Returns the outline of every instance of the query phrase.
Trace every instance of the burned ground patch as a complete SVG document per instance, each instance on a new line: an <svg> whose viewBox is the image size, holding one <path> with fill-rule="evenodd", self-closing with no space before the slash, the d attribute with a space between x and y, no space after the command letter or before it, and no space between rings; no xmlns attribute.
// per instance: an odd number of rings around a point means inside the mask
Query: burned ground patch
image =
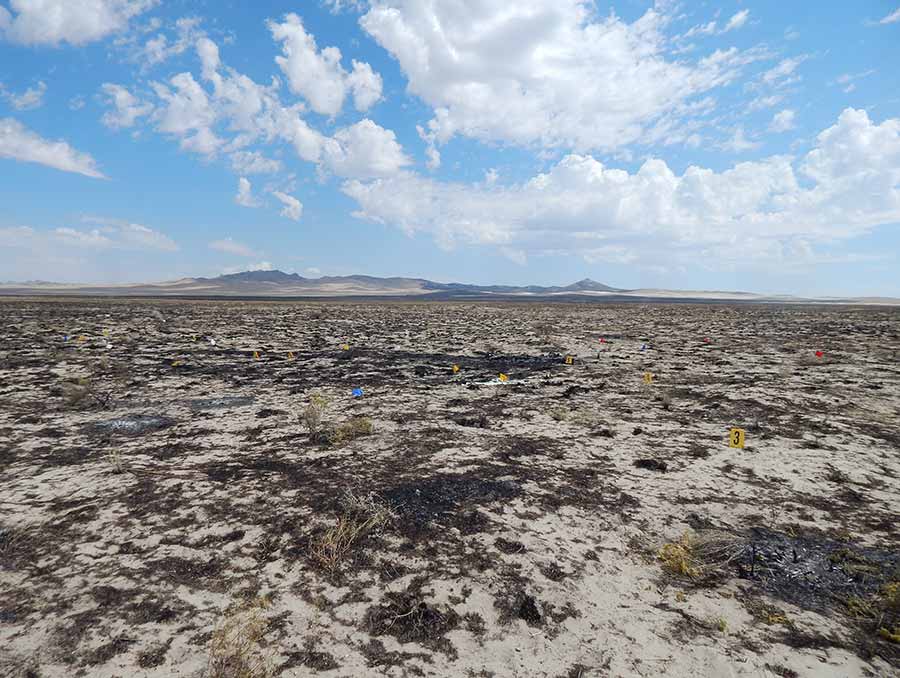
<svg viewBox="0 0 900 678"><path fill-rule="evenodd" d="M452 608L438 606L423 599L420 592L406 592L386 594L384 603L370 608L366 615L366 625L373 636L391 635L402 643L414 642L451 656L456 656L456 651L450 642L444 637L447 632L454 629L459 625L460 617Z"/></svg>
<svg viewBox="0 0 900 678"><path fill-rule="evenodd" d="M418 480L404 482L381 491L381 495L405 520L406 532L414 534L438 526L458 526L461 520L463 524L471 520L471 511L483 506L489 506L493 503L519 496L523 491L514 481L486 479L479 473L468 472L460 474L438 474Z"/></svg>
<svg viewBox="0 0 900 678"><path fill-rule="evenodd" d="M888 550L862 547L817 536L791 536L764 528L756 528L751 531L748 543L736 565L741 576L757 582L764 590L781 599L806 609L825 611L837 605L843 605L851 597L866 598L887 584L900 580L900 550Z"/></svg>

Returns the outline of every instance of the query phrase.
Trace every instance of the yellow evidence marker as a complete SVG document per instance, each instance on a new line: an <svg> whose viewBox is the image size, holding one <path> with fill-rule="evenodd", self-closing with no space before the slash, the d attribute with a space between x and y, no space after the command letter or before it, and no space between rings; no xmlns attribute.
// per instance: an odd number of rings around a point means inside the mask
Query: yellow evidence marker
<svg viewBox="0 0 900 678"><path fill-rule="evenodd" d="M503 373L499 373L498 377L499 381L503 382L507 382L509 378L508 375L507 375Z"/></svg>
<svg viewBox="0 0 900 678"><path fill-rule="evenodd" d="M649 372L645 372L643 376L644 383L648 385L653 383L654 376L653 374Z"/></svg>
<svg viewBox="0 0 900 678"><path fill-rule="evenodd" d="M460 370L460 368L458 364L453 364L452 367L452 372L455 374L459 372Z"/></svg>
<svg viewBox="0 0 900 678"><path fill-rule="evenodd" d="M289 350L288 355L288 359L290 360L294 360L295 357L293 352Z"/></svg>
<svg viewBox="0 0 900 678"><path fill-rule="evenodd" d="M744 449L745 439L745 430L738 428L731 428L729 435L729 447L734 448Z"/></svg>
<svg viewBox="0 0 900 678"><path fill-rule="evenodd" d="M83 335L79 335L78 339L76 339L80 342L84 342L86 339L87 338Z"/></svg>
<svg viewBox="0 0 900 678"><path fill-rule="evenodd" d="M564 361L566 365L573 365L574 363L574 357L570 355L566 355Z"/></svg>
<svg viewBox="0 0 900 678"><path fill-rule="evenodd" d="M255 360L259 360L260 358L258 351L254 351L253 354L253 359Z"/></svg>

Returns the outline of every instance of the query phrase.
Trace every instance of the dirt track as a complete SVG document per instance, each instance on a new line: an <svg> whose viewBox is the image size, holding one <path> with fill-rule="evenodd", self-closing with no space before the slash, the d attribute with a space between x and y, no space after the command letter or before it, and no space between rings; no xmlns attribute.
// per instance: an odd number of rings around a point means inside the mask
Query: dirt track
<svg viewBox="0 0 900 678"><path fill-rule="evenodd" d="M900 601L888 600L900 577L900 309L690 305L327 304L85 300L0 300L0 675L172 676L237 675L216 671L216 629L240 628L261 668L286 676L815 676L896 675L900 669ZM666 571L658 552L684 535L731 534L739 548L727 567L683 577ZM325 564L321 545L340 526L360 529L337 559ZM312 436L299 419L314 394L324 403L322 432ZM375 431L354 439L334 432L363 417ZM728 448L729 428L746 429L746 449ZM384 519L367 521L372 506L385 508ZM369 504L348 504L348 494Z"/></svg>

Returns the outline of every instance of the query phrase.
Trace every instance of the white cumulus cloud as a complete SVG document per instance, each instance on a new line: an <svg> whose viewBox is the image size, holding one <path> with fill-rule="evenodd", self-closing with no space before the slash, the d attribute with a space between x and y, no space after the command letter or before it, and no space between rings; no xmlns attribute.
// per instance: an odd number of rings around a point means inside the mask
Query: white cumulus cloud
<svg viewBox="0 0 900 678"><path fill-rule="evenodd" d="M260 261L251 263L228 267L221 269L221 273L226 275L228 274L241 273L247 271L270 271L275 269L270 261Z"/></svg>
<svg viewBox="0 0 900 678"><path fill-rule="evenodd" d="M76 150L63 140L48 140L40 136L12 118L2 118L0 122L0 159L4 158L40 164L67 172L72 172L95 178L105 178L98 168L94 159L91 155Z"/></svg>
<svg viewBox="0 0 900 678"><path fill-rule="evenodd" d="M65 41L73 45L82 45L102 38L125 29L130 19L157 4L157 0L10 0L9 11L0 6L0 35L11 41L28 45L47 45L56 46Z"/></svg>
<svg viewBox="0 0 900 678"><path fill-rule="evenodd" d="M302 104L285 106L278 97L279 83L274 77L270 85L262 85L223 64L217 44L205 36L197 40L196 47L201 66L198 78L188 71L177 74L166 83L151 82L153 101L142 100L121 86L107 83L103 88L110 109L104 116L103 121L110 127L130 126L143 116L154 122L158 131L178 141L182 149L210 157L220 154L227 156L233 169L241 175L279 172L283 164L250 147L256 144L288 143L302 160L316 164L320 172L363 178L385 175L411 163L392 132L366 118L329 136L314 129L302 116L306 107ZM375 91L363 85L374 75L367 66L354 61L354 71L347 76L356 83L352 88L354 96L369 100Z"/></svg>
<svg viewBox="0 0 900 678"><path fill-rule="evenodd" d="M267 174L279 172L283 169L283 165L279 160L266 157L258 151L236 151L230 155L230 161L233 170L242 174Z"/></svg>
<svg viewBox="0 0 900 678"><path fill-rule="evenodd" d="M374 72L368 63L352 61L352 72L348 73L341 64L342 55L339 49L332 46L319 50L314 37L306 31L301 19L298 15L292 13L285 16L282 23L269 22L269 28L275 40L282 43L283 55L276 57L275 61L287 78L291 91L304 97L315 112L333 117L341 111L346 96L352 93L355 107L361 111L367 110L381 98L382 82L380 75Z"/></svg>
<svg viewBox="0 0 900 678"><path fill-rule="evenodd" d="M240 177L238 184L238 191L235 197L235 203L241 206L252 208L259 207L260 204L252 193L252 186L250 181L244 177Z"/></svg>
<svg viewBox="0 0 900 678"><path fill-rule="evenodd" d="M324 143L322 164L337 175L348 177L366 178L381 175L388 175L411 163L410 159L405 155L393 132L381 127L368 118L338 132Z"/></svg>
<svg viewBox="0 0 900 678"><path fill-rule="evenodd" d="M687 108L694 98L733 80L743 66L763 53L733 49L719 50L694 62L668 60L664 54L667 41L662 31L668 18L651 9L631 24L613 15L598 19L587 0L536 0L526 3L511 3L506 0L484 0L450 3L423 3L412 0L378 0L360 20L361 26L398 61L408 80L408 89L435 109L425 134L432 143L442 144L458 133L485 141L589 150L610 150L663 137L692 112Z"/></svg>
<svg viewBox="0 0 900 678"><path fill-rule="evenodd" d="M794 110L786 109L779 112L774 115L769 127L770 130L777 133L788 131L795 128L795 122L796 114Z"/></svg>
<svg viewBox="0 0 900 678"><path fill-rule="evenodd" d="M111 83L104 83L100 88L108 103L113 108L102 115L101 121L108 127L116 129L133 127L139 118L149 115L153 110L153 105L141 101L123 86Z"/></svg>
<svg viewBox="0 0 900 678"><path fill-rule="evenodd" d="M7 90L0 83L0 93L10 104L15 109L21 111L36 109L43 104L43 98L47 90L47 86L43 81L39 81L34 87L28 87L21 95Z"/></svg>
<svg viewBox="0 0 900 678"><path fill-rule="evenodd" d="M301 218L303 206L301 202L294 197L279 191L273 191L272 193L284 206L280 213L281 216L298 222Z"/></svg>
<svg viewBox="0 0 900 678"><path fill-rule="evenodd" d="M460 243L489 245L510 253L579 255L590 261L631 261L644 265L666 265L671 262L784 262L821 244L857 237L875 226L900 222L900 118L875 124L863 110L846 109L835 124L818 135L815 148L799 161L785 155L739 164L723 172L692 166L678 176L660 159L649 159L634 173L608 167L592 156L569 154L548 171L516 185L445 183L408 171L369 181L345 181L343 191L358 203L357 217L399 227L407 233L428 232L445 248Z"/></svg>
<svg viewBox="0 0 900 678"><path fill-rule="evenodd" d="M887 15L880 20L879 24L885 25L900 22L900 8L898 8Z"/></svg>
<svg viewBox="0 0 900 678"><path fill-rule="evenodd" d="M731 17L724 28L722 32L728 32L739 28L746 24L750 14L749 10L745 9L738 12Z"/></svg>

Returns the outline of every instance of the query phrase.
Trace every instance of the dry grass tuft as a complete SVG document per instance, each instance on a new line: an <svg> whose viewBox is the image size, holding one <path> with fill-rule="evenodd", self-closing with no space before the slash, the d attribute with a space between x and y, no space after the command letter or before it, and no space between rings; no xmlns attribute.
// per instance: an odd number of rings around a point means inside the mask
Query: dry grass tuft
<svg viewBox="0 0 900 678"><path fill-rule="evenodd" d="M362 437L374 434L374 425L371 420L365 417L358 417L350 420L339 426L334 429L333 434L330 438L330 442L334 444L338 444L346 442Z"/></svg>
<svg viewBox="0 0 900 678"><path fill-rule="evenodd" d="M321 429L324 412L329 402L327 398L317 393L313 393L310 397L309 402L302 412L300 416L301 421L306 427L310 436L316 435Z"/></svg>
<svg viewBox="0 0 900 678"><path fill-rule="evenodd" d="M93 389L90 377L81 377L70 381L63 382L60 386L60 391L67 406L76 407L85 403L89 398Z"/></svg>
<svg viewBox="0 0 900 678"><path fill-rule="evenodd" d="M334 573L346 559L355 544L366 535L387 525L396 518L396 514L391 507L380 500L373 493L363 494L348 491L341 497L341 504L344 514L338 518L337 523L313 540L311 546L311 555L314 561L330 573Z"/></svg>
<svg viewBox="0 0 900 678"><path fill-rule="evenodd" d="M882 639L895 643L900 643L900 581L895 581L885 585L875 594L867 598L851 597L846 600L846 604L849 614Z"/></svg>
<svg viewBox="0 0 900 678"><path fill-rule="evenodd" d="M64 380L59 386L58 393L62 395L65 405L75 409L85 409L96 406L106 409L110 405L112 391L99 391L92 377L84 376L73 379Z"/></svg>
<svg viewBox="0 0 900 678"><path fill-rule="evenodd" d="M740 557L745 548L745 543L739 537L724 532L712 531L696 535L685 532L677 541L664 544L657 555L663 564L663 569L674 575L694 579L724 571L729 565Z"/></svg>
<svg viewBox="0 0 900 678"><path fill-rule="evenodd" d="M276 674L270 656L264 652L260 644L268 625L264 613L268 606L267 600L259 598L240 607L228 614L213 634L210 643L208 669L207 674L209 678L270 678Z"/></svg>
<svg viewBox="0 0 900 678"><path fill-rule="evenodd" d="M106 458L111 470L115 474L119 474L124 473L125 469L122 457L121 451L117 449L107 451Z"/></svg>

